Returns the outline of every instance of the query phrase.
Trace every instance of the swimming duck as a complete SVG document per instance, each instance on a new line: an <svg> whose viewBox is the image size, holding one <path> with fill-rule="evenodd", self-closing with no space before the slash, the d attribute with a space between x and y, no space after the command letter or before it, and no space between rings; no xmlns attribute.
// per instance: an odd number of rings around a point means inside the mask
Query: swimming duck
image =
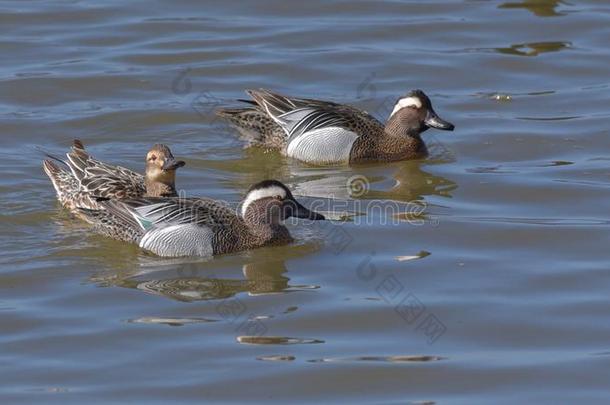
<svg viewBox="0 0 610 405"><path fill-rule="evenodd" d="M209 256L251 249L269 245L287 244L293 240L288 230L281 222L289 217L305 218L312 220L325 220L324 215L311 211L300 204L285 185L276 180L265 180L254 185L249 189L242 203L239 214L220 201L202 198L142 198L122 200L103 200L98 203L104 208L100 210L80 209L87 221L94 225L94 230L106 236L128 242L137 243L141 248L160 256L170 257L187 256Z"/></svg>
<svg viewBox="0 0 610 405"><path fill-rule="evenodd" d="M261 89L247 91L253 100L239 100L251 104L246 108L219 109L216 114L226 119L239 130L242 135L250 144L279 149L285 155L312 164L319 165L403 160L423 157L428 153L420 134L430 128L453 131L454 125L440 118L435 112L428 97L420 90L414 90L398 99L385 125L366 112L351 106L325 101L288 97Z"/></svg>
<svg viewBox="0 0 610 405"><path fill-rule="evenodd" d="M110 165L95 159L87 153L83 144L80 140L74 140L71 150L67 155L67 161L47 154L51 159L44 160L43 165L44 170L52 182L57 194L58 199L62 205L75 213L79 213L78 208L101 209L96 198L107 198L120 199L147 196L153 197L168 196L177 196L175 185L176 170L185 165L185 162L176 160L167 146L160 144L154 145L147 154L145 176L120 166ZM56 162L62 163L69 171L59 166Z"/></svg>

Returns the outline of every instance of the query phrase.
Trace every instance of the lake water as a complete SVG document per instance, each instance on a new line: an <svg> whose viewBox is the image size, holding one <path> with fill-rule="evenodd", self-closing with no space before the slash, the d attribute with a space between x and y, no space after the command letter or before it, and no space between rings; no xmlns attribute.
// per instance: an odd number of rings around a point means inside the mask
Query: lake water
<svg viewBox="0 0 610 405"><path fill-rule="evenodd" d="M0 129L1 199L0 234L0 399L1 403L168 402L228 401L481 404L496 403L610 403L610 141L610 3L599 1L333 1L289 2L273 0L240 4L236 2L1 1ZM164 260L144 253L137 248L97 236L62 210L42 169L38 146L61 155L74 138L81 138L96 157L142 171L145 151L155 142L164 142L188 165L179 171L179 187L191 196L207 196L237 204L250 184L268 177L283 180L308 204L323 203L344 219L322 223L290 223L295 244L202 260ZM350 167L313 168L261 149L244 149L235 132L211 114L219 106L234 105L245 89L262 87L291 95L352 103L385 120L395 99L416 87L427 92L440 116L456 125L454 133L431 130L424 134L432 155L424 160Z"/></svg>

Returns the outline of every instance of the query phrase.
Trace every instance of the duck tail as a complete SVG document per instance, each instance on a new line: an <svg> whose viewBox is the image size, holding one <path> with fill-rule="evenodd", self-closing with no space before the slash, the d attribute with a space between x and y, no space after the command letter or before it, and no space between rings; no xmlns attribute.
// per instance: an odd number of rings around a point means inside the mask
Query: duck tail
<svg viewBox="0 0 610 405"><path fill-rule="evenodd" d="M69 172L63 169L52 160L47 159L43 161L43 169L51 181L56 192L58 200L66 207L70 207L72 199L71 197L78 191L78 182L74 176ZM62 162L64 161L54 158Z"/></svg>
<svg viewBox="0 0 610 405"><path fill-rule="evenodd" d="M35 146L34 149L38 152L40 153L48 159L49 159L62 165L68 167L68 166L67 162L63 159L55 155L54 155L47 150L40 146Z"/></svg>
<svg viewBox="0 0 610 405"><path fill-rule="evenodd" d="M75 149L79 149L83 151L85 151L85 149L84 145L82 141L78 139L74 139L73 142L72 148Z"/></svg>
<svg viewBox="0 0 610 405"><path fill-rule="evenodd" d="M256 106L257 105L258 105L255 101L247 99L238 99L237 101L248 104Z"/></svg>
<svg viewBox="0 0 610 405"><path fill-rule="evenodd" d="M247 99L238 99L237 101L248 104L248 107L236 108L220 108L215 111L215 114L220 117L228 120L232 123L239 123L233 121L241 121L239 116L257 111L262 112L256 101Z"/></svg>
<svg viewBox="0 0 610 405"><path fill-rule="evenodd" d="M269 121L269 118L261 111L256 108L249 108L224 108L216 110L216 115L226 120L239 131L241 138L252 144L263 143L265 136L265 127L264 122Z"/></svg>
<svg viewBox="0 0 610 405"><path fill-rule="evenodd" d="M293 110L298 107L294 100L279 94L262 88L257 90L251 89L246 90L246 93L252 98L254 103L257 105L269 115L275 117Z"/></svg>
<svg viewBox="0 0 610 405"><path fill-rule="evenodd" d="M247 142L247 146L258 146L274 148L281 148L285 142L285 133L281 128L268 113L266 105L262 100L266 98L276 98L281 97L262 89L260 90L248 90L245 92L252 97L252 100L241 99L237 100L249 105L248 106L239 108L221 108L216 111L216 115L226 120L240 132L241 138Z"/></svg>
<svg viewBox="0 0 610 405"><path fill-rule="evenodd" d="M76 208L77 215L82 219L92 225L95 232L102 235L121 241L133 243L138 243L144 232L135 224L133 218L127 218L123 212L117 215L117 211L113 211L105 202L101 202L101 209L96 209L81 207Z"/></svg>
<svg viewBox="0 0 610 405"><path fill-rule="evenodd" d="M54 187L58 194L58 195L64 187L64 181L66 177L69 173L61 168L53 161L49 159L43 160L43 168L45 172L52 182Z"/></svg>
<svg viewBox="0 0 610 405"><path fill-rule="evenodd" d="M91 157L85 149L84 144L78 139L74 139L70 152L67 153L68 162L66 162L71 171L73 175L76 179L82 179L85 173L86 168L91 165Z"/></svg>
<svg viewBox="0 0 610 405"><path fill-rule="evenodd" d="M228 120L233 123L235 121L239 121L239 117L243 114L248 112L254 110L254 108L220 108L215 111L215 114L220 117Z"/></svg>

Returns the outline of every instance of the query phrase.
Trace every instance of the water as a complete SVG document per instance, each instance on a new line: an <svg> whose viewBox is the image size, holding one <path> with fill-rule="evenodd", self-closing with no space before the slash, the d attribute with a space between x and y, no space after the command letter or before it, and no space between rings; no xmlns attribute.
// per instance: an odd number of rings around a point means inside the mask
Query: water
<svg viewBox="0 0 610 405"><path fill-rule="evenodd" d="M610 360L609 242L610 158L608 151L610 5L600 1L556 1L310 2L290 3L274 0L244 4L229 2L36 2L6 1L0 4L2 65L0 69L1 180L0 359L2 403L163 402L226 401L408 403L607 403ZM163 260L94 234L59 207L42 169L36 145L61 154L74 138L81 138L97 157L141 170L145 151L153 142L166 142L187 165L180 173L179 186L191 195L204 195L237 204L249 184L271 176L284 181L308 202L325 201L340 205L349 218L324 225L290 224L296 244L203 260ZM267 87L287 94L353 103L384 119L393 100L413 87L426 90L440 115L457 125L454 133L428 131L425 135L433 154L427 160L353 167L311 168L263 150L245 150L233 131L211 114L218 105L233 105L245 88ZM371 208L371 203L388 206L395 203L418 208L395 216ZM345 183L354 176L368 183L368 193L352 196Z"/></svg>

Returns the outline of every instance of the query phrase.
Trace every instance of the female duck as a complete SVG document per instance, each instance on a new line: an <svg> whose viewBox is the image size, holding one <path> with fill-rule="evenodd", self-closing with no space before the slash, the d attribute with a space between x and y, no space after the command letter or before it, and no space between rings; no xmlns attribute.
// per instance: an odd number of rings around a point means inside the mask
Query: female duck
<svg viewBox="0 0 610 405"><path fill-rule="evenodd" d="M97 232L119 240L136 243L142 248L160 256L172 257L185 256L209 256L251 249L269 245L287 244L293 240L282 221L289 217L305 218L312 220L323 220L325 216L309 210L296 201L289 189L277 180L266 180L253 185L242 202L240 215L222 203L211 199L183 198L146 198L100 201L103 210L81 210L86 220L92 224Z"/></svg>
<svg viewBox="0 0 610 405"><path fill-rule="evenodd" d="M148 196L154 197L167 196L176 196L175 182L176 170L183 166L186 162L176 160L167 146L160 144L154 145L147 154L145 176L122 167L110 165L95 159L87 153L81 141L75 139L72 148L67 157L67 161L48 155L52 160L45 160L42 165L46 173L51 180L56 191L58 199L62 205L75 213L79 213L78 208L101 209L96 199L101 198L121 199ZM65 170L56 164L53 160L64 164L69 170Z"/></svg>
<svg viewBox="0 0 610 405"><path fill-rule="evenodd" d="M402 160L424 157L427 153L425 144L419 135L430 127L452 131L455 125L441 119L435 112L428 97L420 90L414 90L397 101L385 125L369 114L352 106L317 100L287 97L261 89L247 91L254 101L242 100L252 105L248 107L236 109L221 109L216 113L233 124L250 143L266 147L280 149L284 155L312 164L331 164Z"/></svg>

